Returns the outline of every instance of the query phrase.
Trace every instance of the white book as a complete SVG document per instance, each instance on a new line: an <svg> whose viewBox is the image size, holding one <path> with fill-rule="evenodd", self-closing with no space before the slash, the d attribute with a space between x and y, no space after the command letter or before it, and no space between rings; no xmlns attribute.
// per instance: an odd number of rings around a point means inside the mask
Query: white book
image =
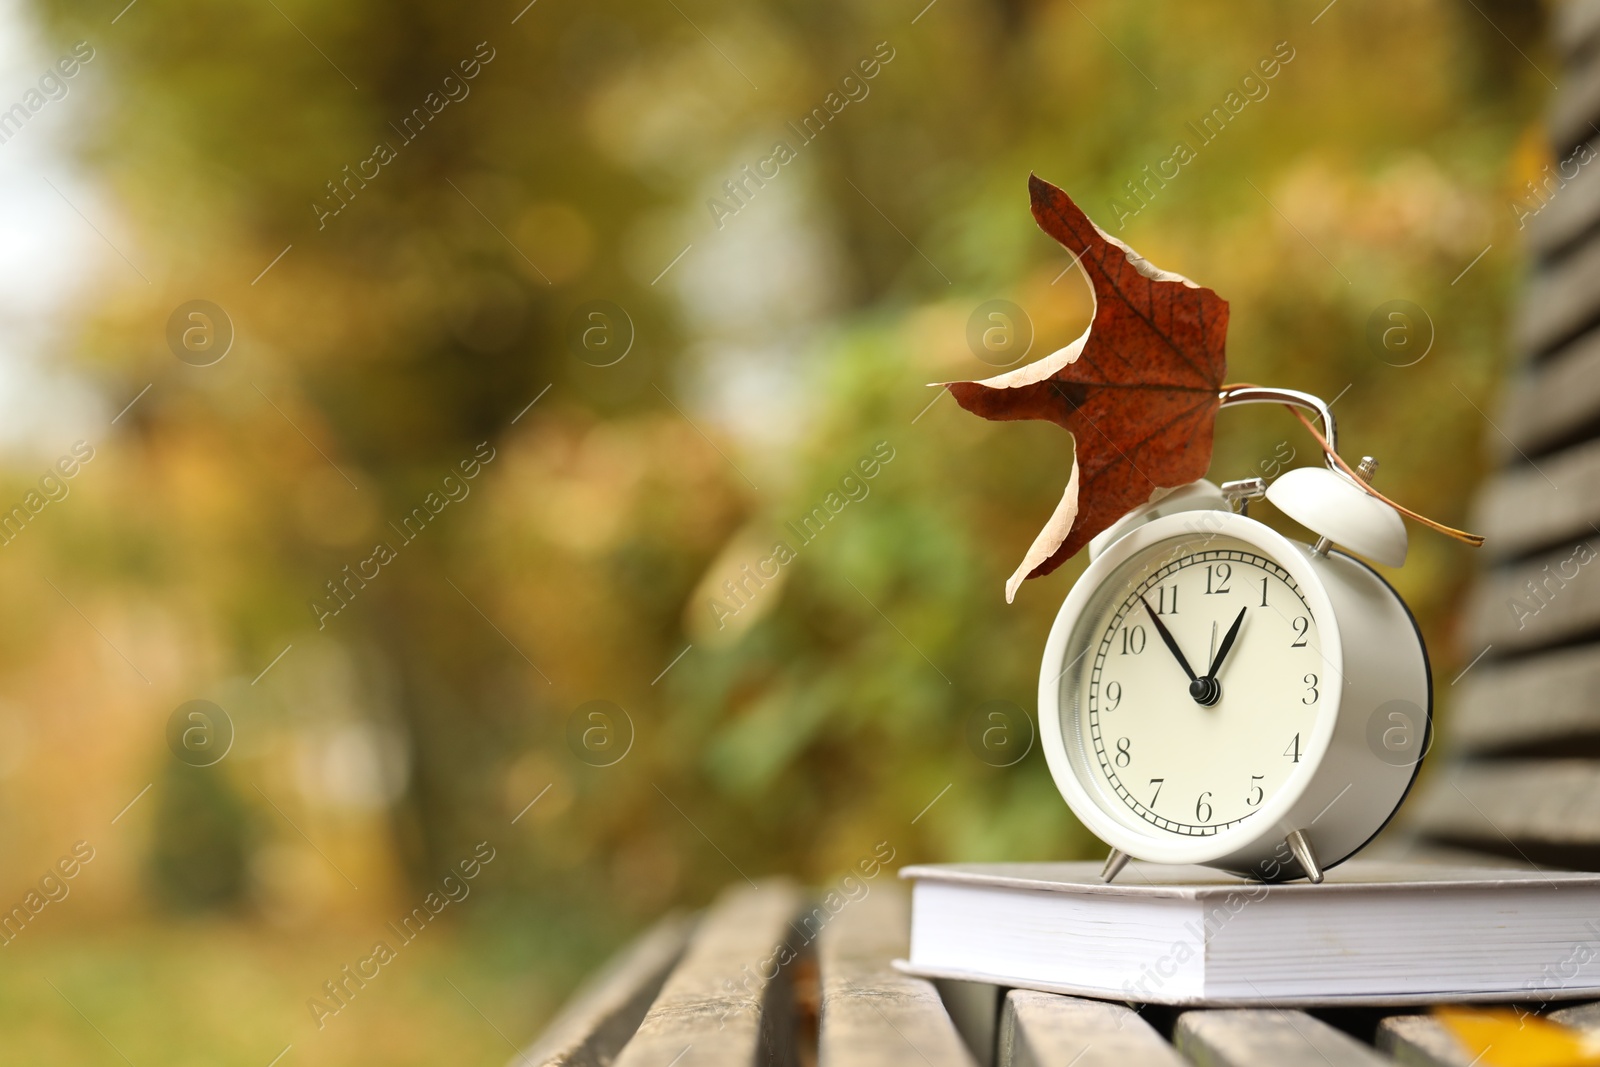
<svg viewBox="0 0 1600 1067"><path fill-rule="evenodd" d="M1111 885L1100 883L1098 863L922 865L899 872L913 883L910 958L895 965L908 973L1126 1001L1184 1005L1387 1005L1469 1000L1544 1001L1600 997L1600 874L1355 861L1331 869L1322 885L1252 883L1207 868L1130 864Z"/></svg>

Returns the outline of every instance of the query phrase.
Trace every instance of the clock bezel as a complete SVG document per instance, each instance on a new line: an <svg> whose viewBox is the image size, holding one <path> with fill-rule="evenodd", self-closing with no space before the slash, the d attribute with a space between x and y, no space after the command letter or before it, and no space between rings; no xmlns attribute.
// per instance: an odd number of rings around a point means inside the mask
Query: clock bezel
<svg viewBox="0 0 1600 1067"><path fill-rule="evenodd" d="M1167 541L1198 536L1225 537L1248 545L1290 573L1317 625L1324 678L1343 678L1343 644L1332 602L1321 579L1305 556L1306 549L1251 518L1228 511L1204 509L1158 517L1117 539L1095 558L1075 585L1057 613L1042 657L1039 693L1039 735L1053 779L1072 811L1091 832L1113 847L1141 859L1165 863L1205 863L1238 853L1256 840L1280 836L1279 825L1310 786L1332 742L1342 704L1344 685L1328 687L1298 767L1248 820L1209 836L1179 837L1152 827L1147 831L1124 822L1096 799L1098 784L1080 780L1078 764L1071 755L1064 716L1072 710L1062 699L1069 653L1077 656L1078 645L1069 645L1087 607L1095 602L1106 580L1125 563Z"/></svg>

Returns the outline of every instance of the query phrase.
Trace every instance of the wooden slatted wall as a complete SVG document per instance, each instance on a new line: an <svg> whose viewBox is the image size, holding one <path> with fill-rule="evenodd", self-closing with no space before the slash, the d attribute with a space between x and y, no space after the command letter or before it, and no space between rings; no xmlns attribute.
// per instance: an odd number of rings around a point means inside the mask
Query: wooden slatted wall
<svg viewBox="0 0 1600 1067"><path fill-rule="evenodd" d="M1475 526L1488 537L1485 561L1461 626L1463 662L1488 650L1453 686L1454 708L1442 746L1455 763L1430 777L1408 820L1431 843L1490 851L1514 860L1584 868L1600 868L1600 0L1577 0L1557 10L1554 31L1564 70L1548 119L1558 178L1540 190L1543 205L1524 226L1532 269L1512 333L1520 363L1490 437L1500 466L1477 500Z"/></svg>

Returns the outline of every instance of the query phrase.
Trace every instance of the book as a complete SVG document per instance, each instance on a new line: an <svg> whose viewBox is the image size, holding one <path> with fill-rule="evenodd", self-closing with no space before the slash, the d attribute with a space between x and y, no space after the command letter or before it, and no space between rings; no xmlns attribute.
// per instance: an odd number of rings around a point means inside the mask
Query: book
<svg viewBox="0 0 1600 1067"><path fill-rule="evenodd" d="M913 883L909 959L894 964L907 973L1133 1002L1179 1005L1389 1005L1471 1000L1540 1002L1600 996L1600 874L1356 861L1331 869L1324 884L1250 882L1207 868L1130 863L1111 885L1100 882L1098 863L921 865L904 868L899 875Z"/></svg>

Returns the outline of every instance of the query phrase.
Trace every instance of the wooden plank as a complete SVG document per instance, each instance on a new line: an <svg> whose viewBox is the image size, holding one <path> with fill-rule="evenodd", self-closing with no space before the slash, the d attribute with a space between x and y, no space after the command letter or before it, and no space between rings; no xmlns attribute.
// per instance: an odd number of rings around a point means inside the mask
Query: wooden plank
<svg viewBox="0 0 1600 1067"><path fill-rule="evenodd" d="M1563 57L1569 60L1578 53L1592 45L1600 35L1600 0L1568 0L1556 6L1551 19L1551 41Z"/></svg>
<svg viewBox="0 0 1600 1067"><path fill-rule="evenodd" d="M1526 356L1535 356L1551 350L1583 333L1600 311L1600 241L1590 241L1577 248L1556 263L1535 273L1528 283L1514 329L1516 347Z"/></svg>
<svg viewBox="0 0 1600 1067"><path fill-rule="evenodd" d="M1189 1011L1179 1017L1175 1037L1178 1048L1200 1067L1281 1067L1286 1064L1325 1064L1329 1067L1369 1067L1390 1062L1376 1051L1304 1012L1269 1009Z"/></svg>
<svg viewBox="0 0 1600 1067"><path fill-rule="evenodd" d="M1600 736L1600 702L1594 698L1600 691L1600 647L1584 646L1535 655L1504 664L1483 663L1471 669L1458 683L1459 696L1447 724L1453 750L1468 754L1545 743L1567 738Z"/></svg>
<svg viewBox="0 0 1600 1067"><path fill-rule="evenodd" d="M1467 601L1467 647L1480 649L1492 643L1497 657L1513 651L1527 651L1584 636L1600 628L1600 536L1589 536L1480 576Z"/></svg>
<svg viewBox="0 0 1600 1067"><path fill-rule="evenodd" d="M1534 189L1524 187L1512 193L1530 215L1515 211L1523 221L1524 241L1535 259L1550 260L1573 251L1600 221L1600 168L1594 165L1600 157L1600 138L1590 136L1586 143L1550 163L1533 182Z"/></svg>
<svg viewBox="0 0 1600 1067"><path fill-rule="evenodd" d="M821 1067L888 1067L921 1062L931 1067L975 1067L976 1063L931 982L894 971L890 960L908 955L909 910L908 895L899 884L875 885L864 899L846 903L835 915L820 907L800 923L807 933L820 926L818 958L821 973L822 995L818 1052Z"/></svg>
<svg viewBox="0 0 1600 1067"><path fill-rule="evenodd" d="M1548 1018L1556 1022L1576 1029L1590 1031L1600 1031L1600 1002L1590 1002L1560 1009L1548 1013Z"/></svg>
<svg viewBox="0 0 1600 1067"><path fill-rule="evenodd" d="M1570 147L1586 140L1596 132L1591 124L1600 122L1600 62L1592 51L1579 57L1563 74L1560 87L1554 94L1547 121L1551 141L1558 155L1565 155Z"/></svg>
<svg viewBox="0 0 1600 1067"><path fill-rule="evenodd" d="M670 915L619 953L580 989L537 1041L512 1062L520 1067L599 1067L610 1063L633 1035L674 965L679 961L694 925L692 918Z"/></svg>
<svg viewBox="0 0 1600 1067"><path fill-rule="evenodd" d="M993 1067L998 1037L998 1028L1004 989L993 984L953 979L936 978L931 981L955 1027L980 1067Z"/></svg>
<svg viewBox="0 0 1600 1067"><path fill-rule="evenodd" d="M1518 462L1489 481L1480 493L1474 514L1474 526L1487 538L1484 549L1489 559L1500 560L1559 545L1569 546L1597 535L1595 527L1600 525L1600 439L1539 459L1536 465Z"/></svg>
<svg viewBox="0 0 1600 1067"><path fill-rule="evenodd" d="M1545 451L1555 443L1584 431L1600 417L1600 332L1589 332L1556 350L1509 382L1508 400L1499 421L1505 435L1493 434L1490 441L1500 459L1508 464Z"/></svg>
<svg viewBox="0 0 1600 1067"><path fill-rule="evenodd" d="M1524 462L1524 455L1537 456L1554 443L1582 431L1600 419L1600 331L1588 333L1557 350L1511 382L1508 402L1499 422L1506 435L1490 434L1491 443L1504 463Z"/></svg>
<svg viewBox="0 0 1600 1067"><path fill-rule="evenodd" d="M1385 1018L1379 1025L1376 1041L1377 1047L1394 1058L1398 1063L1418 1067L1472 1067L1481 1058L1469 1054L1451 1032L1438 1019L1425 1015L1401 1015Z"/></svg>
<svg viewBox="0 0 1600 1067"><path fill-rule="evenodd" d="M1532 760L1477 764L1469 763L1450 768L1450 773L1432 778L1407 817L1412 826L1431 836L1503 846L1506 841L1585 846L1600 842L1600 762L1584 760Z"/></svg>
<svg viewBox="0 0 1600 1067"><path fill-rule="evenodd" d="M1415 816L1423 802L1419 795L1410 800L1399 818L1386 829L1371 845L1360 852L1362 860L1461 868L1466 867L1504 870L1508 872L1538 870L1532 862L1510 850L1499 852L1486 851L1481 843L1466 841L1458 843L1426 836L1426 830ZM1454 766L1448 766L1435 775L1427 776L1429 780L1446 777L1454 772Z"/></svg>
<svg viewBox="0 0 1600 1067"><path fill-rule="evenodd" d="M998 1067L1060 1067L1069 1063L1079 1067L1182 1067L1185 1061L1158 1033L1136 1013L1123 1005L1026 990L1013 990L1007 995L1001 1020Z"/></svg>
<svg viewBox="0 0 1600 1067"><path fill-rule="evenodd" d="M793 1004L790 994L793 967L781 964L795 950L787 946L796 937L788 923L801 911L803 897L791 884L770 881L757 888L742 884L724 892L706 913L677 967L673 970L633 1036L615 1062L620 1067L665 1067L692 1048L691 1065L789 1065L794 1061Z"/></svg>
<svg viewBox="0 0 1600 1067"><path fill-rule="evenodd" d="M1398 825L1393 825L1360 853L1362 859L1402 863L1431 864L1442 866L1500 868L1511 870L1525 870L1532 869L1528 862L1515 856L1509 857L1419 838L1410 818L1406 818Z"/></svg>

